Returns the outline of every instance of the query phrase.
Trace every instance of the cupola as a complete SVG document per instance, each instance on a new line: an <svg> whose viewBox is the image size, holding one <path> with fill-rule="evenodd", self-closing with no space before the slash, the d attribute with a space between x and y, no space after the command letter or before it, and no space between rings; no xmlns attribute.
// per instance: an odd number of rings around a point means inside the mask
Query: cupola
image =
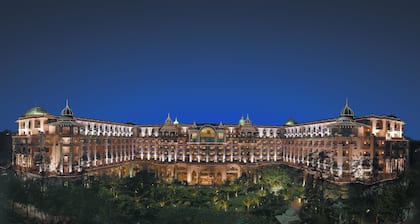
<svg viewBox="0 0 420 224"><path fill-rule="evenodd" d="M66 117L73 117L73 113L70 107L69 108L68 100L66 100L66 106L62 109L61 114L61 116Z"/></svg>
<svg viewBox="0 0 420 224"><path fill-rule="evenodd" d="M245 124L245 120L243 116L242 115L239 121L239 125L243 126Z"/></svg>
<svg viewBox="0 0 420 224"><path fill-rule="evenodd" d="M354 114L353 110L349 107L348 103L348 99L346 99L346 103L343 109L342 109L340 113L340 117L346 117L354 119L352 118L354 118Z"/></svg>

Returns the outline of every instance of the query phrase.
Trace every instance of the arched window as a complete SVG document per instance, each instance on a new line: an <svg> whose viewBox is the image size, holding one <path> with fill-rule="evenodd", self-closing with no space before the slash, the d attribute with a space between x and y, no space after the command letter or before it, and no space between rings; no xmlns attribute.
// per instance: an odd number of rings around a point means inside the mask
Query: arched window
<svg viewBox="0 0 420 224"><path fill-rule="evenodd" d="M383 128L383 124L382 121L377 121L376 124L376 129L382 129Z"/></svg>
<svg viewBox="0 0 420 224"><path fill-rule="evenodd" d="M200 132L200 138L201 142L215 142L216 134L214 129L209 127L207 127L203 128Z"/></svg>

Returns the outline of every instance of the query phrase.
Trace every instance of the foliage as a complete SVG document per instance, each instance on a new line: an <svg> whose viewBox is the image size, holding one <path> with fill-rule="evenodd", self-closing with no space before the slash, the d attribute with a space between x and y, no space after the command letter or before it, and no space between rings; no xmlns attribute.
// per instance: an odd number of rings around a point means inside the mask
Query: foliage
<svg viewBox="0 0 420 224"><path fill-rule="evenodd" d="M301 185L301 174L278 166L272 166L261 170L261 178L259 183L253 183L244 178L218 186L187 186L183 184L165 184L155 179L154 175L146 172L141 172L131 178L120 178L116 176L108 176L87 178L82 182L68 185L46 183L44 179L36 180L23 180L12 175L0 176L0 199L3 205L0 215L8 211L13 211L12 203L3 203L8 201L34 205L38 209L52 215L62 216L74 223L277 223L274 217L285 212L291 202L298 198L303 198L304 203L300 215L303 221L309 223L338 223L342 222L351 223L373 223L385 220L392 222L401 222L406 220L406 215L417 193L420 171L411 172L404 178L371 186L356 184L348 186L348 197L342 197L342 187L318 180L308 180L305 189ZM13 215L9 215L9 220L14 220Z"/></svg>

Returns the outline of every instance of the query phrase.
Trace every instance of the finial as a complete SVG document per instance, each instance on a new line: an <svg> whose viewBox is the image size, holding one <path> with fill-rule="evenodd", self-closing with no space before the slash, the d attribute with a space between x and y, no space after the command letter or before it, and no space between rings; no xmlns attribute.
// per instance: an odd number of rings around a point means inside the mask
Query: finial
<svg viewBox="0 0 420 224"><path fill-rule="evenodd" d="M170 113L168 113L167 118L168 119L170 119Z"/></svg>
<svg viewBox="0 0 420 224"><path fill-rule="evenodd" d="M66 106L68 107L69 106L68 103L68 99L66 99Z"/></svg>
<svg viewBox="0 0 420 224"><path fill-rule="evenodd" d="M346 106L348 106L348 98L346 96Z"/></svg>

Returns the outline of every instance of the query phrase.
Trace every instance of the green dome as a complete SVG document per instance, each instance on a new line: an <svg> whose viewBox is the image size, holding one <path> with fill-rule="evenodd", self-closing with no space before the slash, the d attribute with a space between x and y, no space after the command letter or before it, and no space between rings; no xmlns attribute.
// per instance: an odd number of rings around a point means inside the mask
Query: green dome
<svg viewBox="0 0 420 224"><path fill-rule="evenodd" d="M290 119L283 125L288 126L292 126L296 125L296 121L294 119Z"/></svg>
<svg viewBox="0 0 420 224"><path fill-rule="evenodd" d="M26 117L35 116L39 116L48 115L49 113L45 110L38 106L37 106L35 107L34 107L28 110L23 116Z"/></svg>
<svg viewBox="0 0 420 224"><path fill-rule="evenodd" d="M242 116L239 121L239 125L243 126L245 124L245 120L243 116Z"/></svg>

